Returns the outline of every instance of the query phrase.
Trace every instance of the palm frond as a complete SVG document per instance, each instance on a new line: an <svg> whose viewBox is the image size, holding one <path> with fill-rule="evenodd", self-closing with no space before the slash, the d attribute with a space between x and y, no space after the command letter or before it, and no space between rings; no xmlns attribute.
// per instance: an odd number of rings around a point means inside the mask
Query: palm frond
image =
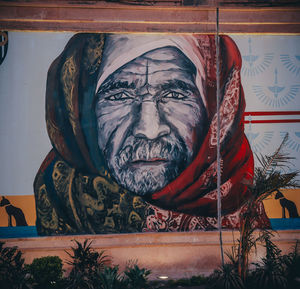
<svg viewBox="0 0 300 289"><path fill-rule="evenodd" d="M238 271L237 269L239 275L243 281L247 280L249 256L252 251L256 249L257 242L262 242L269 246L271 251L268 252L268 256L277 254L276 247L271 241L272 231L267 229L261 229L258 237L254 234L255 226L260 216L256 213L262 201L269 197L273 192L283 188L299 188L300 186L298 181L296 180L299 175L299 171L285 172L289 169L291 162L294 158L283 151L288 139L288 134L286 134L282 142L276 151L271 156L256 156L260 165L260 167L255 168L253 184L249 185L248 188L251 196L247 201L244 207L245 208L240 215L240 237L238 240ZM234 259L234 255L228 256L232 262ZM263 277L261 281L265 281Z"/></svg>
<svg viewBox="0 0 300 289"><path fill-rule="evenodd" d="M289 156L289 154L283 151L287 142L288 138L288 134L286 134L282 142L275 152L270 156L256 156L261 166L256 168L254 174L254 183L249 189L252 193L252 200L256 200L256 202L260 202L270 196L273 192L283 188L299 188L300 186L299 182L296 180L299 175L299 171L284 172L284 168L288 169L291 164L291 160L295 159Z"/></svg>
<svg viewBox="0 0 300 289"><path fill-rule="evenodd" d="M299 183L296 179L299 175L299 171L295 171L288 173L282 173L275 170L265 175L261 172L256 173L255 185L251 189L253 198L258 202L262 201L269 197L274 191L285 188L299 188Z"/></svg>
<svg viewBox="0 0 300 289"><path fill-rule="evenodd" d="M288 153L284 152L284 149L288 140L288 134L287 132L283 140L280 145L272 155L268 156L269 155L263 156L261 153L260 156L256 154L255 155L261 167L261 168L257 169L262 173L260 174L265 175L274 171L274 169L281 168L286 168L290 166L291 164L291 160L295 159L294 157L290 157Z"/></svg>

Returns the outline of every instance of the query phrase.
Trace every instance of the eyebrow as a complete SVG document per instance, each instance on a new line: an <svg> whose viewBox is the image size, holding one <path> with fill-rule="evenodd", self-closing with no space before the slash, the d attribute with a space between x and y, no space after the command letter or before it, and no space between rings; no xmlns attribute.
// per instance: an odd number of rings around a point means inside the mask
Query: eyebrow
<svg viewBox="0 0 300 289"><path fill-rule="evenodd" d="M108 82L101 85L96 94L103 93L116 89L124 88L131 89L135 89L136 87L135 83L133 82L132 81L129 85L128 81L108 81Z"/></svg>
<svg viewBox="0 0 300 289"><path fill-rule="evenodd" d="M186 82L178 79L174 79L170 80L166 83L162 84L161 87L162 90L174 89L178 88L182 90L188 90L192 92L196 91L197 89L197 87Z"/></svg>

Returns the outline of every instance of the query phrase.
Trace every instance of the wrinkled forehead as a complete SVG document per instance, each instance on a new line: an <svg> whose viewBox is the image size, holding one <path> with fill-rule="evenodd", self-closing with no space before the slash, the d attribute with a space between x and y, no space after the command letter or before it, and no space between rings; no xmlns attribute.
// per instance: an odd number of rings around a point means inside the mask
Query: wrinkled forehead
<svg viewBox="0 0 300 289"><path fill-rule="evenodd" d="M153 59L161 60L161 58L170 59L170 62L174 62L174 59L180 54L179 59L186 62L188 60L192 63L195 68L196 72L195 82L205 104L206 106L204 85L206 76L204 66L204 61L199 49L199 45L197 41L193 36L175 35L158 35L136 34L108 34L106 37L101 63L98 76L98 80L96 90L97 91L103 82L113 73L126 64L139 57L149 53ZM165 52L163 53L156 53L157 49L162 48L171 48L169 47L176 48L171 54Z"/></svg>
<svg viewBox="0 0 300 289"><path fill-rule="evenodd" d="M158 48L148 52L134 59L120 68L112 74L126 74L151 75L157 73L155 72L167 71L171 73L179 71L186 72L191 75L194 75L196 71L194 64L180 51L174 47L166 47L162 48ZM171 74L168 76L172 77Z"/></svg>

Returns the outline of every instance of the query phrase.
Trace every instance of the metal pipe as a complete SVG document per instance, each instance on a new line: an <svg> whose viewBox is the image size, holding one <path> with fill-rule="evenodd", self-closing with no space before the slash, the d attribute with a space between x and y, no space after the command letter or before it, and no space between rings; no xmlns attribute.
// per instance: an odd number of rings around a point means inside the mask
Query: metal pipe
<svg viewBox="0 0 300 289"><path fill-rule="evenodd" d="M217 6L216 11L216 34L215 38L216 50L216 73L217 91L216 95L217 99L217 219L219 235L222 265L224 265L223 240L222 242L222 218L221 209L222 211L221 204L221 166L220 143L220 62L220 52L219 29L219 9Z"/></svg>

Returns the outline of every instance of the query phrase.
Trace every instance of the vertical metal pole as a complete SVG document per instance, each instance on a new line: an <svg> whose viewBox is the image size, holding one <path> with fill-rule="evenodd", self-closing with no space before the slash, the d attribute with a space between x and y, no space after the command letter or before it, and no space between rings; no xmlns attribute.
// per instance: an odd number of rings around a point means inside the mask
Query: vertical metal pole
<svg viewBox="0 0 300 289"><path fill-rule="evenodd" d="M224 265L224 258L223 247L222 236L221 207L221 192L220 188L221 184L221 166L220 143L220 65L219 61L220 59L219 36L219 9L217 6L216 11L216 35L215 39L216 47L216 70L217 92L217 198L217 210L218 214L217 216L220 245L222 265Z"/></svg>

